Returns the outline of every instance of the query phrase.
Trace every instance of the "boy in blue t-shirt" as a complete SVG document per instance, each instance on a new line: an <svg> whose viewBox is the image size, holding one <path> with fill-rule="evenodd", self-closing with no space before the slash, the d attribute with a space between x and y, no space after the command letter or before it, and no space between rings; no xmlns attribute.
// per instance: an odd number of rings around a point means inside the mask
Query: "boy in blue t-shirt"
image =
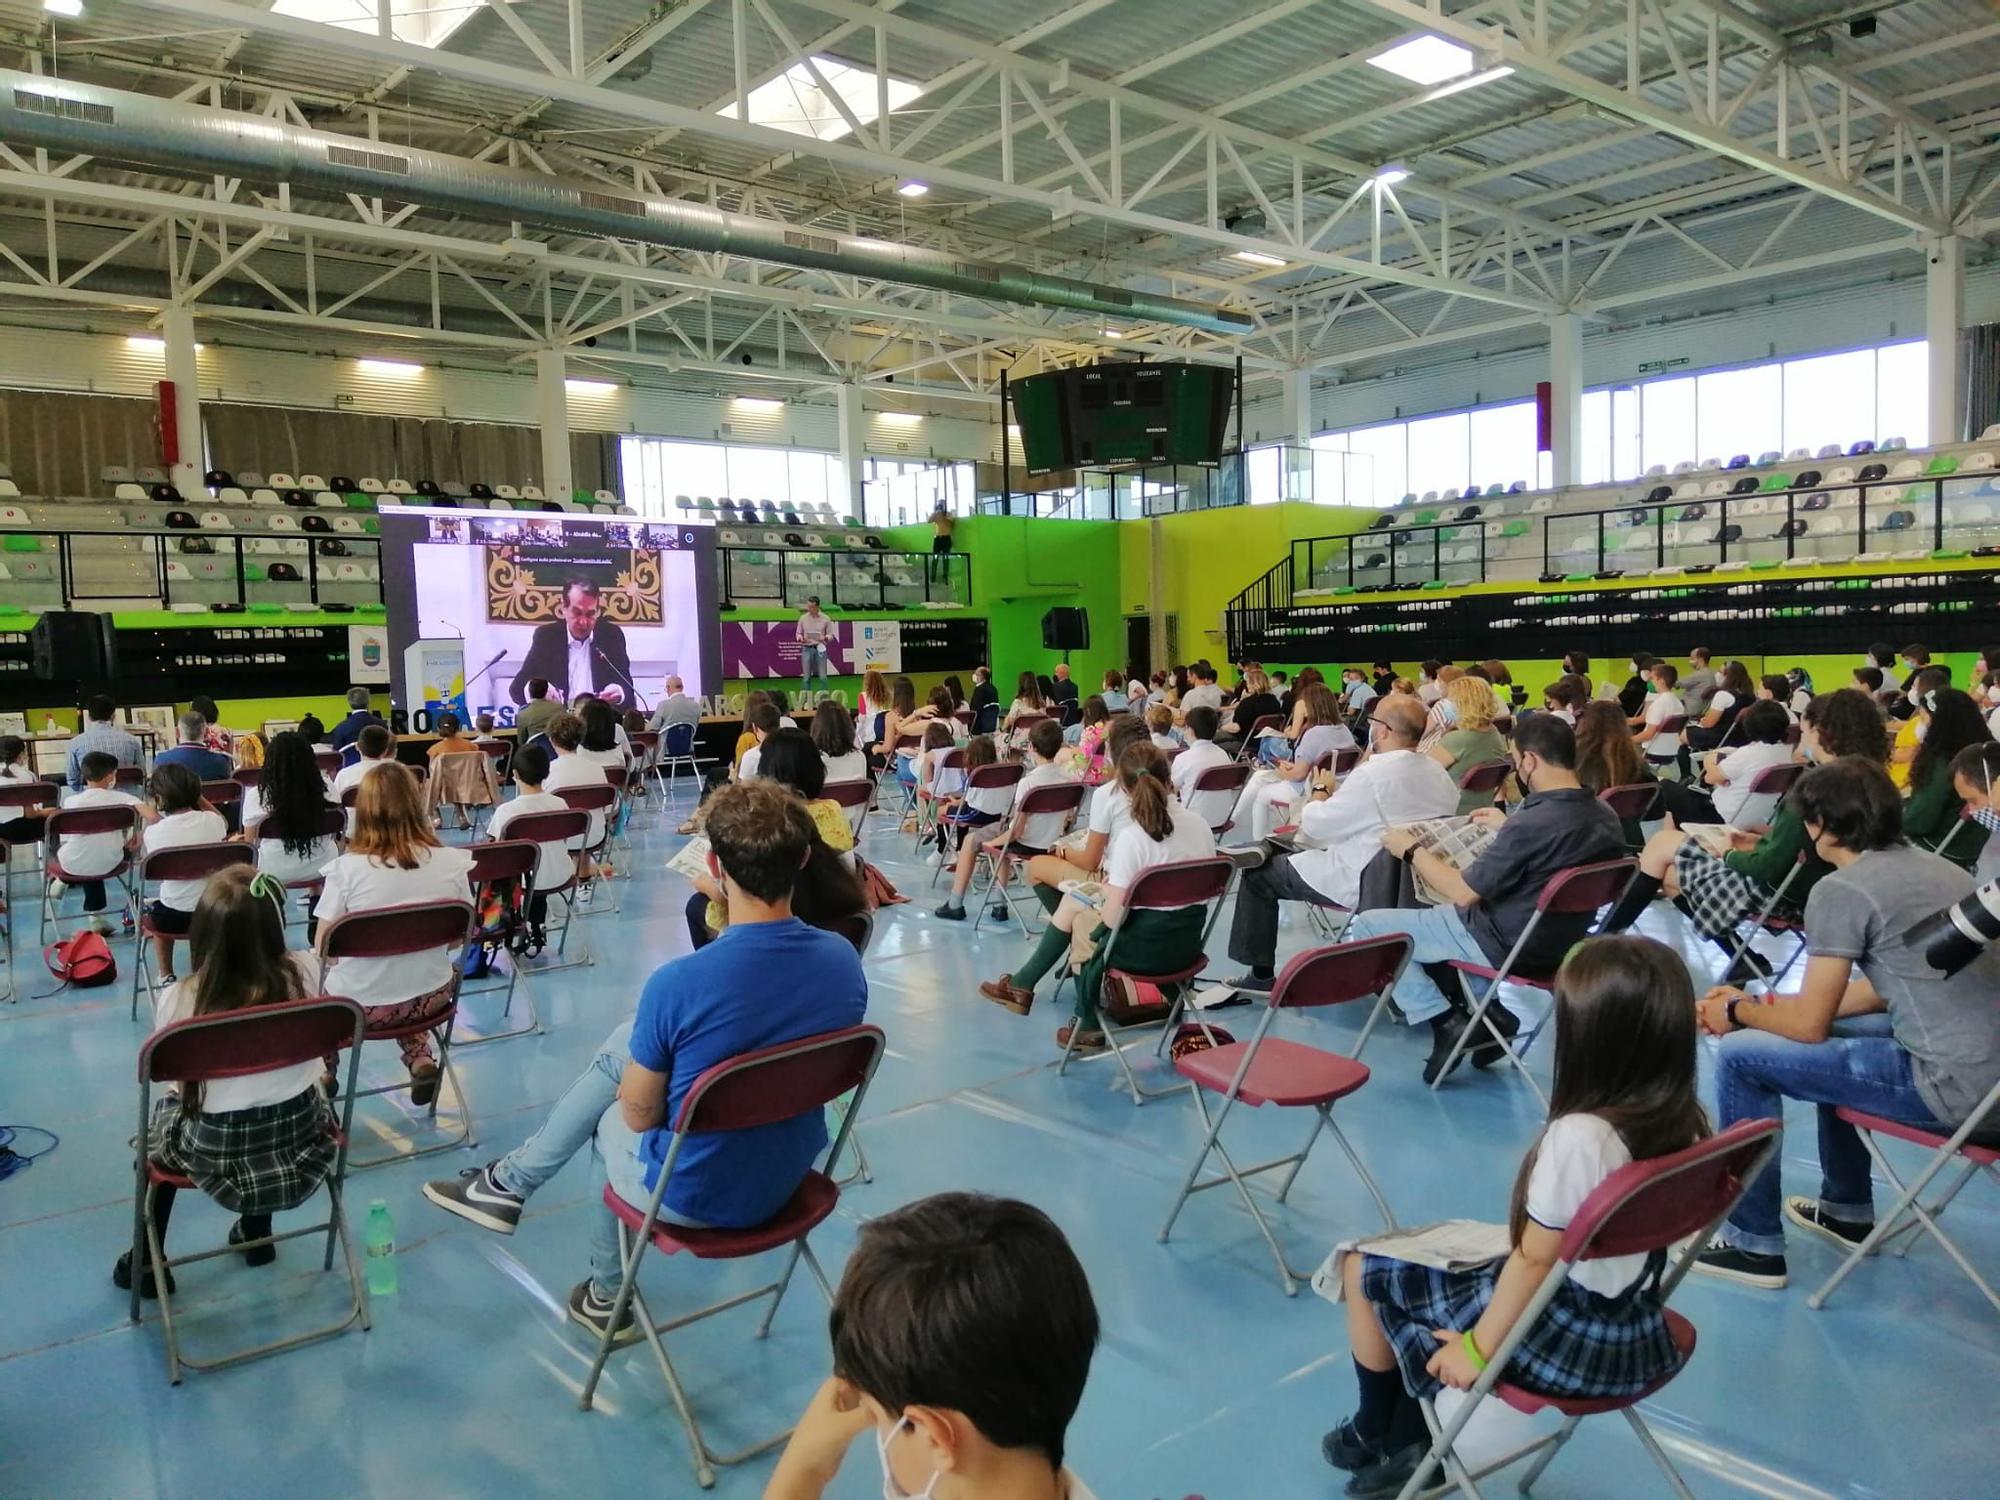
<svg viewBox="0 0 2000 1500"><path fill-rule="evenodd" d="M846 938L808 926L791 914L792 888L816 833L802 799L779 783L759 779L718 789L705 814L711 871L723 889L730 916L726 929L706 948L663 965L646 981L634 1020L618 1028L534 1136L503 1158L422 1190L433 1203L486 1228L512 1234L528 1197L587 1143L599 1165L599 1177L636 1208L647 1206L674 1138L671 1127L693 1082L712 1066L751 1051L858 1024L865 1018L866 982L858 955ZM760 1127L691 1137L681 1149L661 1207L661 1221L691 1228L748 1228L769 1219L788 1201L829 1141L822 1113L818 1111ZM594 1210L591 1277L571 1290L571 1319L601 1335L623 1278L615 1216L601 1206ZM619 1341L640 1336L628 1313Z"/></svg>

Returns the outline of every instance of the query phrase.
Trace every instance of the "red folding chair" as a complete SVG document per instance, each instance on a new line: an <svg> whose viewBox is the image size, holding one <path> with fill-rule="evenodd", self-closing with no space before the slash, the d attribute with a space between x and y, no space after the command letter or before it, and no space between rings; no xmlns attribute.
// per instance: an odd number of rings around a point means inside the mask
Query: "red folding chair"
<svg viewBox="0 0 2000 1500"><path fill-rule="evenodd" d="M1668 1301L1720 1224L1778 1148L1779 1120L1744 1121L1679 1153L1629 1164L1615 1172L1590 1193L1564 1232L1558 1257L1448 1423L1440 1420L1431 1397L1421 1403L1435 1442L1398 1496L1407 1500L1427 1491L1433 1472L1442 1465L1449 1483L1427 1493L1440 1496L1456 1488L1479 1500L1476 1480L1534 1454L1537 1458L1517 1483L1524 1495L1572 1436L1585 1416L1620 1412L1679 1497L1691 1500L1691 1492L1639 1413L1637 1406L1671 1382L1695 1352L1696 1328L1671 1308L1663 1313L1682 1363L1633 1396L1588 1398L1542 1395L1506 1381L1507 1365L1579 1261L1677 1250L1678 1242L1691 1239L1660 1284L1660 1301ZM1490 1395L1528 1416L1553 1408L1565 1418L1557 1430L1468 1472L1453 1447L1478 1408Z"/></svg>
<svg viewBox="0 0 2000 1500"><path fill-rule="evenodd" d="M1026 771L1019 762L1003 762L973 768L967 775L966 793L1016 788ZM946 815L942 820L946 826L959 829L961 837L982 838L992 830L1006 826L1013 817L1012 806L996 823L975 825L964 822L955 815ZM949 867L947 864L939 864L935 869L930 883L933 888Z"/></svg>
<svg viewBox="0 0 2000 1500"><path fill-rule="evenodd" d="M469 879L474 898L475 917L489 889L506 902L518 890L518 908L524 920L533 894L533 882L541 851L539 844L531 840L514 838L471 845L472 863ZM509 1018L520 975L520 963L514 954L501 945L506 969L505 983L494 982L474 987L460 983L460 1010L468 998L495 993L504 994L502 1020ZM460 1038L454 1044L462 1048L544 1031L531 993L525 997L528 1019L524 1026Z"/></svg>
<svg viewBox="0 0 2000 1500"><path fill-rule="evenodd" d="M249 845L238 842L218 842L166 848L141 856L137 867L134 899L139 911L134 936L134 954L130 1017L135 1020L142 983L150 1006L156 1002L156 984L146 961L150 940L164 934L156 927L145 895L151 884L167 881L205 880L226 868L255 865L255 856ZM175 935L178 940L185 941L185 935Z"/></svg>
<svg viewBox="0 0 2000 1500"><path fill-rule="evenodd" d="M126 790L144 786L146 779L146 772L142 767L120 765L115 772L114 785L117 789Z"/></svg>
<svg viewBox="0 0 2000 1500"><path fill-rule="evenodd" d="M591 814L598 831L582 847L580 866L587 863L594 873L578 880L572 888L576 894L573 903L566 899L566 920L577 915L574 905L589 905L589 911L582 914L618 913L619 908L615 890L608 906L598 904L594 899L598 890L608 884L594 871L609 844L619 796L619 790L607 781L604 785L557 788L556 793L571 809Z"/></svg>
<svg viewBox="0 0 2000 1500"><path fill-rule="evenodd" d="M533 965L532 972L542 974L594 964L586 936L583 956L574 961L566 960L567 935L575 917L575 901L579 884L577 859L588 836L589 816L586 810L572 808L568 810L533 813L512 818L507 827L511 841L525 841L540 844L563 843L572 853L569 879L547 890L536 888L531 894L543 897L545 909L549 900L561 897L564 911L556 962Z"/></svg>
<svg viewBox="0 0 2000 1500"><path fill-rule="evenodd" d="M1647 820L1652 813L1658 794L1657 784L1648 781L1604 788L1597 793L1597 800L1609 807L1622 824ZM1640 850L1627 839L1627 852L1636 855Z"/></svg>
<svg viewBox="0 0 2000 1500"><path fill-rule="evenodd" d="M814 925L846 938L865 962L875 929L874 913L862 911ZM873 1177L856 1124L848 1138L855 1165L852 1171L835 1179L843 1187L857 1179L865 1183L873 1183ZM851 1112L854 1102L852 1095L844 1095L831 1105L844 1121ZM827 1170L831 1173L834 1163L830 1157Z"/></svg>
<svg viewBox="0 0 2000 1500"><path fill-rule="evenodd" d="M1648 737L1646 759L1650 765L1661 767L1678 766L1679 756L1678 740L1690 720L1685 716L1674 716L1662 720ZM1651 752L1650 746L1655 740L1664 736L1672 736L1676 741L1676 749L1664 755Z"/></svg>
<svg viewBox="0 0 2000 1500"><path fill-rule="evenodd" d="M61 937L48 882L60 880L67 886L94 881L116 882L124 892L126 914L131 917L136 899L132 884L133 857L130 841L139 823L137 805L60 810L51 813L45 822L43 835L44 861L39 942L46 945L52 924ZM78 876L61 865L61 841L64 836L120 833L128 841L118 864L103 876Z"/></svg>
<svg viewBox="0 0 2000 1500"><path fill-rule="evenodd" d="M1252 723L1244 734L1235 759L1247 765L1253 761L1258 751L1261 736L1268 730L1282 730L1284 726L1283 715L1262 715Z"/></svg>
<svg viewBox="0 0 2000 1500"><path fill-rule="evenodd" d="M139 1103L129 1317L134 1324L141 1320L140 1298L147 1268L152 1271L164 1330L170 1383L179 1385L183 1367L201 1370L220 1368L337 1335L357 1321L365 1332L371 1326L365 1288L344 1213L342 1195L347 1166L353 1092L364 1025L363 1007L345 998L317 997L190 1018L157 1031L143 1043L138 1061ZM153 1225L152 1206L160 1186L197 1191L194 1181L158 1167L148 1158L153 1083L191 1084L233 1078L317 1060L344 1050L348 1051L348 1105L339 1126L337 1155L324 1184L331 1207L325 1222L173 1258L168 1258ZM200 1361L182 1353L169 1278L170 1268L237 1254L246 1249L319 1234L327 1236L322 1270L331 1271L336 1238L343 1252L350 1290L349 1310L338 1322Z"/></svg>
<svg viewBox="0 0 2000 1500"><path fill-rule="evenodd" d="M241 809L245 788L233 779L203 780L202 785L202 799L222 814L231 833L241 831Z"/></svg>
<svg viewBox="0 0 2000 1500"><path fill-rule="evenodd" d="M1039 903L1025 887L1017 899L1012 880L1013 869L1024 861L1011 842L997 855L988 852L982 844L974 870L975 882L982 867L987 873L987 882L972 929L977 932L994 903L1021 916L1025 930L1039 933ZM1018 797L1008 825L1010 832L1031 817L1061 813L1068 815L1065 831L1072 825L1085 800L1086 788L1080 783L1068 782L1039 786Z"/></svg>
<svg viewBox="0 0 2000 1500"><path fill-rule="evenodd" d="M928 784L922 783L912 791L911 801L915 812L916 826L913 841L913 849L921 849L927 836L935 826L938 798L932 794ZM942 751L930 765L924 774L931 783L943 772L961 773L965 771L965 751L961 746Z"/></svg>
<svg viewBox="0 0 2000 1500"><path fill-rule="evenodd" d="M1407 964L1412 945L1408 936L1397 934L1309 950L1292 958L1276 979L1252 1039L1198 1050L1176 1060L1175 1069L1187 1081L1204 1133L1203 1144L1157 1236L1164 1243L1187 1200L1197 1192L1232 1183L1271 1252L1286 1296L1296 1296L1297 1283L1311 1274L1292 1271L1265 1216L1256 1203L1248 1178L1286 1167L1275 1201L1283 1203L1321 1132L1330 1131L1375 1202L1389 1231L1398 1226L1384 1194L1332 1117L1333 1105L1366 1085L1371 1071L1354 1058L1269 1035L1278 1012L1330 1006L1391 993ZM1221 1128L1239 1100L1251 1107L1310 1108L1315 1116L1310 1135L1296 1153L1241 1169L1220 1140ZM1222 1159L1224 1173L1201 1178L1211 1152ZM1357 1055L1379 1015L1378 1004L1355 1047ZM1221 1095L1221 1108L1211 1118L1204 1092Z"/></svg>
<svg viewBox="0 0 2000 1500"><path fill-rule="evenodd" d="M1622 858L1562 870L1549 878L1536 902L1534 913L1502 963L1497 968L1468 960L1450 959L1450 967L1461 974L1483 978L1489 982L1474 1004L1471 1016L1430 1087L1435 1091L1449 1076L1481 1027L1499 1044L1546 1109L1547 1097L1526 1067L1524 1058L1543 1026L1527 1031L1518 1048L1487 1015L1504 983L1552 992L1554 976L1536 977L1518 973L1514 968L1546 916L1594 914L1617 899L1639 867L1636 859Z"/></svg>
<svg viewBox="0 0 2000 1500"><path fill-rule="evenodd" d="M1344 777L1359 763L1362 753L1358 746L1335 751L1331 753L1330 767L1336 778ZM1315 769L1328 769L1328 757L1322 756Z"/></svg>
<svg viewBox="0 0 2000 1500"><path fill-rule="evenodd" d="M1111 1023L1100 1000L1100 1026L1107 1038L1106 1050L1117 1062L1136 1106L1189 1088L1185 1082L1152 1091L1142 1087L1127 1058L1121 1037L1159 1025L1163 1044L1186 1007L1193 981L1207 968L1205 953L1178 970L1164 972L1144 967L1147 955L1135 952L1133 966L1118 967L1118 941L1125 928L1123 921L1105 940L1103 983L1107 988L1114 980L1129 979L1164 987L1177 986L1177 996L1154 1017L1119 1025ZM1124 894L1123 905L1126 917L1139 911L1180 909L1199 905L1208 908L1203 930L1204 947L1236 868L1228 858L1218 856L1153 866L1141 872ZM1080 1024L1072 1024L1057 1072L1063 1074L1076 1052ZM1063 983L1081 983L1066 963L1055 993L1059 1001Z"/></svg>
<svg viewBox="0 0 2000 1500"><path fill-rule="evenodd" d="M338 775L343 766L343 758L341 752L333 750L314 751L315 764L323 777L330 779Z"/></svg>
<svg viewBox="0 0 2000 1500"><path fill-rule="evenodd" d="M462 951L470 936L475 914L469 901L428 901L350 913L320 925L316 947L323 966L323 983L330 993L338 994L340 960L360 958L394 958L448 950L450 1003L429 1018L392 1024L367 1024L365 1041L393 1041L428 1031L437 1046L441 1083L425 1112L425 1120L435 1128L443 1082L450 1082L458 1102L461 1129L449 1140L350 1164L357 1170L475 1144L470 1107L451 1062L451 1035L456 1015ZM350 1085L347 1101L410 1090L412 1080L356 1090Z"/></svg>
<svg viewBox="0 0 2000 1500"><path fill-rule="evenodd" d="M253 767L241 767L231 772L231 779L245 789L261 785L262 766Z"/></svg>
<svg viewBox="0 0 2000 1500"><path fill-rule="evenodd" d="M753 1051L705 1070L691 1085L674 1120L672 1140L647 1206L642 1211L605 1186L604 1203L618 1219L623 1268L621 1285L581 1395L581 1406L588 1411L618 1330L631 1306L656 1358L688 1440L699 1485L707 1489L715 1483L714 1466L739 1464L787 1440L789 1430L733 1454L719 1454L709 1448L661 1336L747 1302L771 1298L757 1335L764 1338L801 1259L831 1305L833 1290L808 1243L808 1234L835 1211L840 1186L822 1170L809 1170L788 1203L766 1223L744 1230L694 1230L660 1223L660 1207L684 1145L694 1135L752 1129L817 1111L851 1091L854 1102L827 1152L827 1165L837 1161L885 1047L884 1033L873 1025L861 1025ZM658 1324L638 1286L638 1268L649 1246L669 1255L685 1251L699 1260L735 1260L789 1246L791 1251L777 1281Z"/></svg>
<svg viewBox="0 0 2000 1500"><path fill-rule="evenodd" d="M1766 767L1753 775L1747 786L1748 800L1741 818L1745 824L1767 823L1791 788L1809 767L1803 762L1793 761ZM1750 816L1753 810L1762 816Z"/></svg>
<svg viewBox="0 0 2000 1500"><path fill-rule="evenodd" d="M1479 795L1496 794L1513 771L1512 763L1503 759L1479 763L1468 768L1459 779L1458 786L1461 792Z"/></svg>
<svg viewBox="0 0 2000 1500"><path fill-rule="evenodd" d="M822 792L823 797L836 803L845 814L856 839L860 838L866 815L874 796L874 784L868 780L845 780L825 783Z"/></svg>
<svg viewBox="0 0 2000 1500"><path fill-rule="evenodd" d="M1880 1172L1898 1189L1898 1197L1887 1214L1879 1217L1867 1237L1849 1251L1839 1268L1808 1300L1808 1306L1819 1310L1837 1287L1864 1260L1899 1239L1895 1254L1904 1257L1917 1229L1929 1234L1999 1312L2000 1293L1980 1275L1964 1252L1944 1232L1936 1220L1972 1179L1982 1172L2000 1184L2000 1083L1996 1083L1966 1121L1948 1136L1847 1107L1836 1108L1837 1117L1857 1130ZM1879 1146L1877 1135L1886 1135L1924 1148L1930 1152L1920 1171L1906 1184ZM1956 1161L1958 1169L1934 1204L1924 1207L1920 1195Z"/></svg>
<svg viewBox="0 0 2000 1500"><path fill-rule="evenodd" d="M1206 794L1229 794L1227 808L1219 822L1210 822L1210 828L1218 844L1234 826L1233 817L1235 802L1248 781L1253 769L1249 762L1239 759L1228 764L1213 766L1198 773L1189 787L1189 803Z"/></svg>

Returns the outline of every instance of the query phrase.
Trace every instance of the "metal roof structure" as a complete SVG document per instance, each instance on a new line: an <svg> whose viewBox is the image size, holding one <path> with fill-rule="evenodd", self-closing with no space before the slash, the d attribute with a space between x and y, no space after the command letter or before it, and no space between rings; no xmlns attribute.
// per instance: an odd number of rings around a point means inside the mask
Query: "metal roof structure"
<svg viewBox="0 0 2000 1500"><path fill-rule="evenodd" d="M502 364L560 346L580 372L735 389L889 383L922 402L990 404L999 372L1093 359L1109 350L1244 363L1253 380L1296 370L1356 369L1419 348L1481 350L1566 312L1606 318L1873 260L1916 259L1941 235L1980 240L2000 229L2000 11L1980 0L1761 0L1248 0L1226 7L1157 0L405 0L382 16L375 0L89 0L77 18L46 14L39 0L0 0L0 63L62 85L91 84L544 174L607 193L676 199L796 229L930 251L1237 313L1249 325L1232 333L917 286L870 274L486 221L383 190L379 197L164 169L140 139L111 156L68 156L0 136L0 310L139 327L177 300L243 340L376 349L388 333ZM1425 35L1466 48L1469 71L1426 86L1375 65L1386 48ZM758 121L751 98L770 84L840 98L816 134ZM437 45L408 39L422 13L461 11Z"/></svg>

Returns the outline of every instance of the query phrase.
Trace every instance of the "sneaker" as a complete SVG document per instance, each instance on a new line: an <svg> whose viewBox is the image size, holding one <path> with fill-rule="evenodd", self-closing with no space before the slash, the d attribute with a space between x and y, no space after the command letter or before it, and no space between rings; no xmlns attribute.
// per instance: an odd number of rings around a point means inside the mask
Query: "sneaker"
<svg viewBox="0 0 2000 1500"><path fill-rule="evenodd" d="M569 1318L601 1339L606 1333L614 1304L612 1300L599 1297L590 1281L586 1280L573 1288L567 1300ZM628 1305L625 1316L612 1336L612 1347L621 1347L638 1341L643 1335Z"/></svg>
<svg viewBox="0 0 2000 1500"><path fill-rule="evenodd" d="M1787 1284L1787 1265L1784 1255L1757 1254L1726 1246L1715 1245L1705 1250L1697 1260L1692 1269L1704 1275L1762 1289L1783 1289Z"/></svg>
<svg viewBox="0 0 2000 1500"><path fill-rule="evenodd" d="M517 1227L525 1208L525 1198L501 1187L493 1175L494 1162L463 1171L458 1178L426 1182L422 1189L423 1196L437 1206L496 1233L511 1235Z"/></svg>
<svg viewBox="0 0 2000 1500"><path fill-rule="evenodd" d="M1434 1027L1432 1047L1422 1070L1423 1083L1432 1085L1462 1064L1473 1049L1461 1050L1448 1071L1445 1064L1465 1031L1469 1018L1466 1013L1453 1009L1442 1018L1442 1024Z"/></svg>
<svg viewBox="0 0 2000 1500"><path fill-rule="evenodd" d="M1002 922L1008 920L1012 909L1004 902L990 905L986 910L986 918L991 921Z"/></svg>
<svg viewBox="0 0 2000 1500"><path fill-rule="evenodd" d="M934 914L939 918L951 921L966 921L967 914L963 905L949 900L937 907Z"/></svg>
<svg viewBox="0 0 2000 1500"><path fill-rule="evenodd" d="M48 884L47 895L50 901L59 901L69 888L61 879L51 879Z"/></svg>
<svg viewBox="0 0 2000 1500"><path fill-rule="evenodd" d="M420 1108L430 1106L436 1098L439 1090L440 1070L436 1061L420 1060L410 1066L411 1094L411 1103Z"/></svg>
<svg viewBox="0 0 2000 1500"><path fill-rule="evenodd" d="M1823 1214L1816 1199L1804 1196L1790 1196L1783 1202L1786 1219L1800 1228L1816 1234L1845 1249L1855 1248L1865 1241L1874 1228L1873 1222L1864 1223L1837 1219Z"/></svg>
<svg viewBox="0 0 2000 1500"><path fill-rule="evenodd" d="M1470 1060L1475 1068L1484 1070L1502 1061L1507 1052L1492 1035L1492 1030L1496 1029L1511 1042L1519 1032L1521 1022L1502 1004L1496 1000L1487 1007L1484 1021L1479 1028L1481 1041L1469 1048Z"/></svg>
<svg viewBox="0 0 2000 1500"><path fill-rule="evenodd" d="M1251 972L1246 972L1227 981L1227 986L1239 993L1262 996L1268 996L1274 987L1275 975L1261 975Z"/></svg>
<svg viewBox="0 0 2000 1500"><path fill-rule="evenodd" d="M1391 1500L1401 1492L1428 1451L1428 1441L1418 1441L1395 1450L1377 1454L1371 1463L1355 1471L1342 1493L1354 1500Z"/></svg>
<svg viewBox="0 0 2000 1500"><path fill-rule="evenodd" d="M132 1252L128 1250L120 1256L115 1264L112 1279L115 1287L122 1291L130 1291L132 1284L131 1274ZM144 1274L141 1287L141 1296L145 1299L157 1299L158 1293L154 1271L149 1267ZM165 1277L165 1287L170 1294L177 1292L177 1285L171 1271L167 1270Z"/></svg>

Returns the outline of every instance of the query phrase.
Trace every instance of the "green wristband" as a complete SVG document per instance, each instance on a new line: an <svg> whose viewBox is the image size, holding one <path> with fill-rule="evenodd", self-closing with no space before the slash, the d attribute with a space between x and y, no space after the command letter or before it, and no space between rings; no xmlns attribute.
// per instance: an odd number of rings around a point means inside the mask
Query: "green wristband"
<svg viewBox="0 0 2000 1500"><path fill-rule="evenodd" d="M1488 1362L1479 1349L1472 1329L1468 1329L1463 1332L1462 1346L1466 1356L1477 1372L1483 1373L1487 1368Z"/></svg>

